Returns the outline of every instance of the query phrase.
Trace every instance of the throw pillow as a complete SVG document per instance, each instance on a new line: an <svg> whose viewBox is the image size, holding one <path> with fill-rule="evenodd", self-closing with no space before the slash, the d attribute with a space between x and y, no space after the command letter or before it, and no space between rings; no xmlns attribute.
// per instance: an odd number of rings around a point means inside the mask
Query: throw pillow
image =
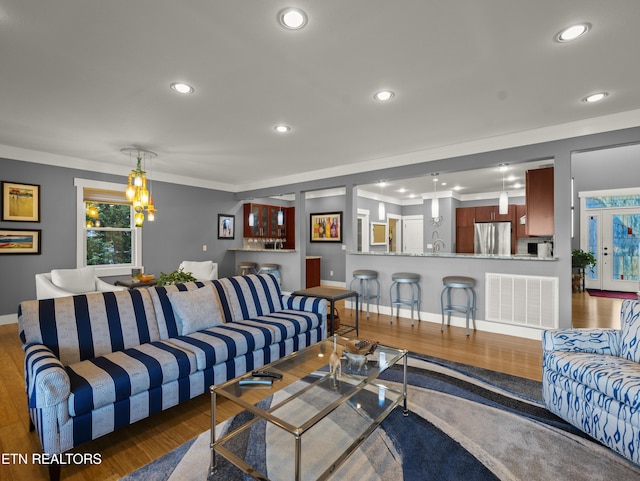
<svg viewBox="0 0 640 481"><path fill-rule="evenodd" d="M96 290L96 286L94 269L91 265L86 267L77 269L55 269L51 271L51 279L53 284L66 291L75 294L80 294L89 292L93 292Z"/></svg>
<svg viewBox="0 0 640 481"><path fill-rule="evenodd" d="M175 317L179 327L180 335L187 335L194 332L219 325L224 323L219 301L216 293L210 284L198 289L186 291L167 292L167 296L170 300Z"/></svg>

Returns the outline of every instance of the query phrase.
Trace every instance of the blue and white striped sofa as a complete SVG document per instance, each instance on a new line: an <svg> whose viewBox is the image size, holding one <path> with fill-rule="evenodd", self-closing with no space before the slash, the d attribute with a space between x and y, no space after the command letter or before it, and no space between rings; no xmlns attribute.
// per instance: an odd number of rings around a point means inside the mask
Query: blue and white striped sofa
<svg viewBox="0 0 640 481"><path fill-rule="evenodd" d="M640 301L624 300L621 309L621 329L562 329L543 332L543 396L546 407L552 412L635 463L640 465Z"/></svg>
<svg viewBox="0 0 640 481"><path fill-rule="evenodd" d="M273 275L250 275L128 291L96 293L51 299L25 301L19 305L19 331L25 354L25 381L31 420L38 432L44 454L61 453L208 391L209 386L231 379L326 338L327 301L323 299L283 295ZM176 296L204 294L214 296L223 324L186 334L174 304Z"/></svg>

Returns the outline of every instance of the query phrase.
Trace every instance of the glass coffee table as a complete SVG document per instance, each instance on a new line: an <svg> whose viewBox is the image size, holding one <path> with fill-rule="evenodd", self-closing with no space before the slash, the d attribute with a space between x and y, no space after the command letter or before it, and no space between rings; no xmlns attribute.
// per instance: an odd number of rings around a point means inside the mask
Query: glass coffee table
<svg viewBox="0 0 640 481"><path fill-rule="evenodd" d="M222 456L246 473L258 480L306 480L327 479L368 437L396 406L402 403L403 414L407 416L407 351L378 344L374 352L366 357L366 363L355 362L351 354L351 364L342 354L349 339L335 336L264 366L259 369L282 374L282 379L274 379L271 385L242 385L249 379L254 379L251 373L211 388L211 452L210 477L216 472L218 455ZM248 415L247 422L216 439L216 400L220 395L243 408ZM270 459L261 466L251 465L238 450L238 438L247 435L246 429L264 433L266 456ZM377 380L380 374L400 361L404 362L402 391L390 388ZM340 361L342 371L341 375L329 371L329 361L335 345Z"/></svg>

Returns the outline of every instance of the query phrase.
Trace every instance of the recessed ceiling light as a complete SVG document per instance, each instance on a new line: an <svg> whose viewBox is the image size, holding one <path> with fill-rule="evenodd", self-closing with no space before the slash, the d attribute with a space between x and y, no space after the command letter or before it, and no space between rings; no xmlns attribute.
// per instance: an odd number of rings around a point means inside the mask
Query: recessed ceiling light
<svg viewBox="0 0 640 481"><path fill-rule="evenodd" d="M279 13L279 21L283 27L293 30L301 29L306 25L307 21L307 17L304 11L296 8L286 8Z"/></svg>
<svg viewBox="0 0 640 481"><path fill-rule="evenodd" d="M502 163L498 165L498 170L502 172L506 171L510 168L508 168L508 163Z"/></svg>
<svg viewBox="0 0 640 481"><path fill-rule="evenodd" d="M597 102L602 100L609 95L607 92L597 92L599 93L595 93L588 96L583 99L583 102L592 103Z"/></svg>
<svg viewBox="0 0 640 481"><path fill-rule="evenodd" d="M186 83L177 82L171 84L170 87L174 90L182 94L189 94L194 92L194 88Z"/></svg>
<svg viewBox="0 0 640 481"><path fill-rule="evenodd" d="M406 193L407 190L405 188L401 188L397 191L400 193Z"/></svg>
<svg viewBox="0 0 640 481"><path fill-rule="evenodd" d="M559 42L569 42L578 38L585 35L590 30L591 26L589 23L583 23L570 26L566 28L559 32L556 36L556 40Z"/></svg>
<svg viewBox="0 0 640 481"><path fill-rule="evenodd" d="M453 189L456 191L458 191L462 189L462 187L458 185L456 185Z"/></svg>
<svg viewBox="0 0 640 481"><path fill-rule="evenodd" d="M388 101L392 99L395 95L396 94L392 91L388 90L383 90L374 94L374 99L380 101Z"/></svg>
<svg viewBox="0 0 640 481"><path fill-rule="evenodd" d="M274 126L274 130L279 133L287 133L291 131L291 127L287 125L281 124Z"/></svg>

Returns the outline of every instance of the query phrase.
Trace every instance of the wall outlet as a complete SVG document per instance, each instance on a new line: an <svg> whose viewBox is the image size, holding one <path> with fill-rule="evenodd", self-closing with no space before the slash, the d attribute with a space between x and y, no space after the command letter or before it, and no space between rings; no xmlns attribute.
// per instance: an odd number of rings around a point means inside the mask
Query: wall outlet
<svg viewBox="0 0 640 481"><path fill-rule="evenodd" d="M206 252L207 250L207 245L203 245L202 248L203 252Z"/></svg>
<svg viewBox="0 0 640 481"><path fill-rule="evenodd" d="M333 276L334 274L332 269L330 272L330 276Z"/></svg>

